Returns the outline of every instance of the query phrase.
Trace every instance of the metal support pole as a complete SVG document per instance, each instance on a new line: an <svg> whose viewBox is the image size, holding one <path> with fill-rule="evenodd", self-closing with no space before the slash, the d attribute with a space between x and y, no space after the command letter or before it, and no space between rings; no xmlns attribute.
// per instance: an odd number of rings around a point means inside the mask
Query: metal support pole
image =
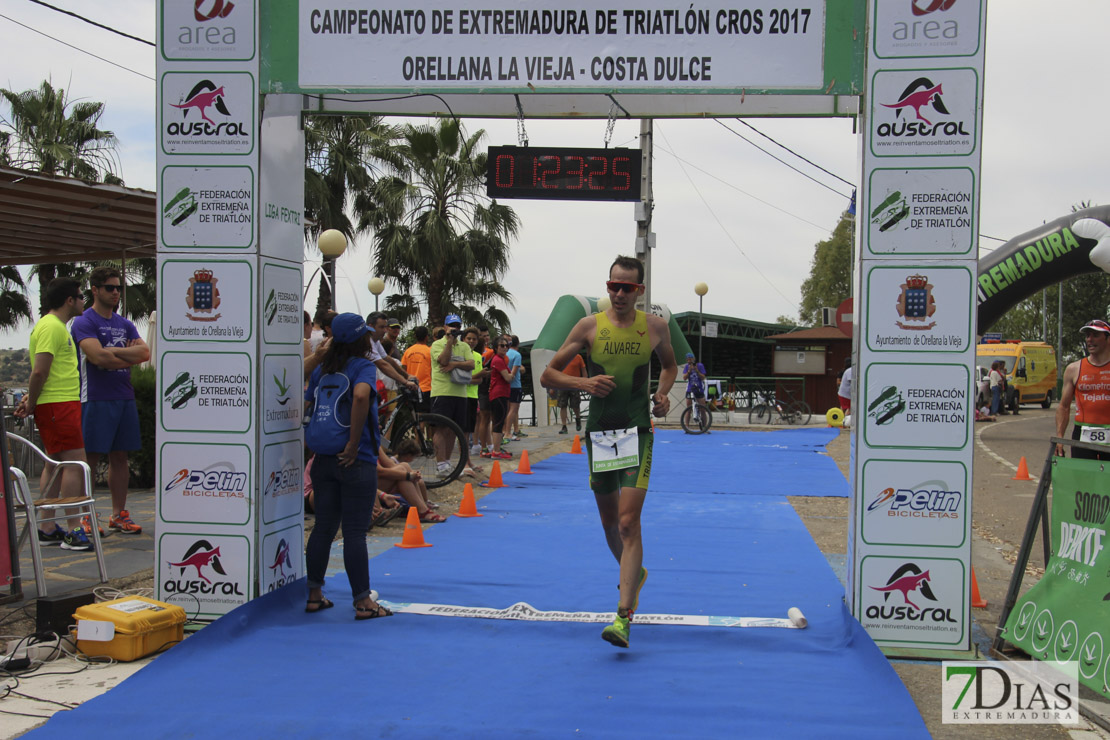
<svg viewBox="0 0 1110 740"><path fill-rule="evenodd" d="M705 327L703 315L703 298L705 297L699 295L699 331L698 358L698 362L704 362L704 358L702 354L702 338L704 334Z"/></svg>
<svg viewBox="0 0 1110 740"><path fill-rule="evenodd" d="M644 264L644 278L643 311L651 313L651 250L650 243L652 219L652 165L653 120L643 118L640 129L640 143L642 155L641 200L644 216L643 220L637 220L636 244L642 246L642 254L636 254Z"/></svg>

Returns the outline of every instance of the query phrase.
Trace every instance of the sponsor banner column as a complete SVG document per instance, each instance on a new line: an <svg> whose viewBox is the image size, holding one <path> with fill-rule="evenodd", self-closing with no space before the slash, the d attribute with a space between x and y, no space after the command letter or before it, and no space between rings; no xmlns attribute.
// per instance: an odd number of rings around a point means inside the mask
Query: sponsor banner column
<svg viewBox="0 0 1110 740"><path fill-rule="evenodd" d="M951 3L892 0L870 3L866 108L862 130L863 172L857 233L859 237L856 309L853 489L849 588L853 613L881 647L962 650L970 649L970 541L974 406L974 342L985 18L984 0Z"/></svg>
<svg viewBox="0 0 1110 740"><path fill-rule="evenodd" d="M258 447L263 402L256 393L261 363L259 351L258 166L258 93L257 10L255 0L194 3L159 0L157 90L159 231L158 235L159 296L157 362L158 369L156 598L182 605L191 616L213 619L256 595Z"/></svg>
<svg viewBox="0 0 1110 740"><path fill-rule="evenodd" d="M261 356L258 398L261 406L258 465L260 488L257 513L259 551L257 576L261 594L304 576L303 549L303 471L304 451L302 425L303 405L303 269L304 235L302 217L304 198L304 137L300 122L301 98L296 95L267 95L260 131L260 222L261 284L259 314Z"/></svg>

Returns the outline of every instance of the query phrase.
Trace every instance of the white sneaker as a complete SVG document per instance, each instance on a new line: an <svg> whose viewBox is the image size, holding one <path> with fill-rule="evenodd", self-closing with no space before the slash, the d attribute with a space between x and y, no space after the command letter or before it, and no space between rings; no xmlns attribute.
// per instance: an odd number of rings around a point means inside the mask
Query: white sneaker
<svg viewBox="0 0 1110 740"><path fill-rule="evenodd" d="M451 465L448 461L437 462L437 473L442 474L448 473L451 469Z"/></svg>
<svg viewBox="0 0 1110 740"><path fill-rule="evenodd" d="M481 451L481 444L476 444L471 446L470 451L470 456L476 456L480 455Z"/></svg>

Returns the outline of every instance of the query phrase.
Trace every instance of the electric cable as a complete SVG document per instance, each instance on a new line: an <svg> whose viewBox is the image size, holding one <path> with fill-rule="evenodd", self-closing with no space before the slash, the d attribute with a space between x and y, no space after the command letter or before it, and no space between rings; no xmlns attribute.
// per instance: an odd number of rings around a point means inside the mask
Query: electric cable
<svg viewBox="0 0 1110 740"><path fill-rule="evenodd" d="M845 198L850 199L850 195L842 193L834 188L824 183L781 159L733 129L718 119L713 119L720 125L735 135L771 157L785 166L819 185Z"/></svg>
<svg viewBox="0 0 1110 740"><path fill-rule="evenodd" d="M737 118L736 120L749 128L756 133L772 142L783 149L816 168L842 182L852 188L856 187L853 183L828 170L805 157L779 142L773 138L757 129L743 119Z"/></svg>
<svg viewBox="0 0 1110 740"><path fill-rule="evenodd" d="M732 236L703 196L700 190L686 171L680 160L680 168L697 194L734 247L745 258L760 277L793 308L797 311L798 306L784 294L762 271L740 246ZM664 131L656 123L657 129L669 147L669 142Z"/></svg>
<svg viewBox="0 0 1110 740"><path fill-rule="evenodd" d="M106 25L93 21L78 14L49 4L40 0L28 0L31 2L45 7L55 11L75 18L92 25L119 35L148 45L154 47L154 43L142 38L127 33Z"/></svg>
<svg viewBox="0 0 1110 740"><path fill-rule="evenodd" d="M61 40L2 14L0 14L0 17L35 33L50 39L63 45L82 53L149 80L153 82L155 78L97 55Z"/></svg>

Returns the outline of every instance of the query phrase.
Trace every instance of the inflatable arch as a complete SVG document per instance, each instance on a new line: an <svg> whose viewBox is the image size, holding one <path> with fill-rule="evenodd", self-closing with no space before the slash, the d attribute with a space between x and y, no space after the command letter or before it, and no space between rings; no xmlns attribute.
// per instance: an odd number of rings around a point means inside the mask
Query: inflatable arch
<svg viewBox="0 0 1110 740"><path fill-rule="evenodd" d="M537 423L546 423L546 414L540 412L548 392L539 384L540 376L577 322L589 314L598 312L598 298L572 295L564 295L558 299L532 347L530 360L533 390L533 397L536 403L536 413ZM677 361L681 364L686 353L692 351L668 307L660 304L653 304L652 312L665 318L669 325L672 343Z"/></svg>
<svg viewBox="0 0 1110 740"><path fill-rule="evenodd" d="M1022 300L1045 288L1074 276L1100 270L1110 273L1110 206L1100 206L1081 210L1029 231L1010 240L979 261L978 276L978 333L983 334L1007 311Z"/></svg>

